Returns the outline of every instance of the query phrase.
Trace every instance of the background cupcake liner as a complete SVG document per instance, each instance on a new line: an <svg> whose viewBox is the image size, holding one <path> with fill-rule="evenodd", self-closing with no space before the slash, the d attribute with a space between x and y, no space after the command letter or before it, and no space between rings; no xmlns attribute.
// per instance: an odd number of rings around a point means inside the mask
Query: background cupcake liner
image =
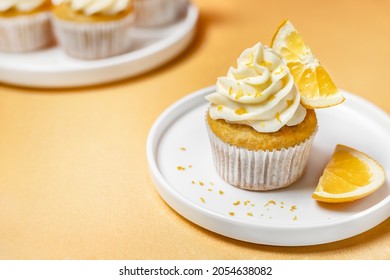
<svg viewBox="0 0 390 280"><path fill-rule="evenodd" d="M0 51L15 52L24 52L31 51L43 48L53 43L54 39L52 32L50 20L50 12L43 12L26 16L19 16L11 18L0 18Z"/></svg>
<svg viewBox="0 0 390 280"><path fill-rule="evenodd" d="M83 59L95 59L104 58L124 53L128 51L131 45L130 29L134 21L134 14L130 14L130 15L120 20L114 21L108 21L93 23L85 23L65 21L54 17L53 20L55 32L60 45L70 56Z"/></svg>
<svg viewBox="0 0 390 280"><path fill-rule="evenodd" d="M136 15L136 20L135 25L141 27L149 27L163 25L168 24L174 22L178 18L185 13L188 5L189 0L134 0L134 7Z"/></svg>
<svg viewBox="0 0 390 280"><path fill-rule="evenodd" d="M285 149L270 151L251 151L247 149L234 146L224 142L215 135L210 128L206 119L206 123L211 145L213 158L216 170L220 177L225 181L239 188L257 191L266 191L285 187L291 184L300 178L303 174L307 162L310 149L315 136L316 132L303 142L295 146Z"/></svg>

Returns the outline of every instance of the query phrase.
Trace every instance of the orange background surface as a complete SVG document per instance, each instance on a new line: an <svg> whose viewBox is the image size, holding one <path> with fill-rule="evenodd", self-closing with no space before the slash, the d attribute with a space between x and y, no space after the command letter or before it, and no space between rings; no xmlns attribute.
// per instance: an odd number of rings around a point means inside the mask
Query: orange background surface
<svg viewBox="0 0 390 280"><path fill-rule="evenodd" d="M227 238L204 229L188 221L172 210L159 196L149 176L145 152L145 144L150 127L163 110L180 98L192 92L215 83L217 77L225 74L230 66L234 64L241 51L259 41L269 45L273 32L282 20L289 18L299 30L339 87L363 97L390 113L389 74L390 16L390 1L383 0L369 1L316 1L194 0L201 10L196 37L191 46L175 60L147 74L107 85L68 90L55 89L47 90L20 88L0 84L0 259L390 259L390 219L369 231L349 239L323 245L304 247L277 247L251 244Z"/></svg>

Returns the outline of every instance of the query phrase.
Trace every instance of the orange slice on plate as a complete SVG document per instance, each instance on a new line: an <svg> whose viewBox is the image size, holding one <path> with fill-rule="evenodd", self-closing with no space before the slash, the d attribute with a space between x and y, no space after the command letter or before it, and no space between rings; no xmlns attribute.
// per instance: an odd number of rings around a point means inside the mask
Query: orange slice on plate
<svg viewBox="0 0 390 280"><path fill-rule="evenodd" d="M320 179L317 187L312 195L313 198L319 201L331 203L336 203L353 201L369 195L378 189L384 184L385 178L385 173L383 167L372 158L365 154L352 148L342 145L337 145L335 150Z"/></svg>
<svg viewBox="0 0 390 280"><path fill-rule="evenodd" d="M288 66L301 93L301 102L303 106L310 109L331 107L343 102L344 98L336 86L323 66L319 62L307 44L304 42L302 37L291 23L290 21L285 20L279 27L273 37L271 44L272 48L286 59Z"/></svg>

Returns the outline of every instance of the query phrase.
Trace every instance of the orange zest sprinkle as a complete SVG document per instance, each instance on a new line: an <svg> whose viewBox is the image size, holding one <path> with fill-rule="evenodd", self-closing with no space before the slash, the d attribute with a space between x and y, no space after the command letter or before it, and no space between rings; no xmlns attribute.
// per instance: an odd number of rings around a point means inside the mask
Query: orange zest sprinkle
<svg viewBox="0 0 390 280"><path fill-rule="evenodd" d="M243 95L244 96L243 92L241 89L236 93L235 97L235 101L236 100L240 99Z"/></svg>
<svg viewBox="0 0 390 280"><path fill-rule="evenodd" d="M262 66L267 67L272 66L272 63L267 61L263 61L259 64Z"/></svg>
<svg viewBox="0 0 390 280"><path fill-rule="evenodd" d="M236 109L235 112L237 115L241 115L246 114L249 112L244 108L238 108L240 109Z"/></svg>
<svg viewBox="0 0 390 280"><path fill-rule="evenodd" d="M262 96L264 94L262 92L256 91L255 96L257 98Z"/></svg>
<svg viewBox="0 0 390 280"><path fill-rule="evenodd" d="M270 200L263 206L265 207L269 205L276 205L276 202L274 200Z"/></svg>
<svg viewBox="0 0 390 280"><path fill-rule="evenodd" d="M281 123L282 122L280 118L281 115L280 112L277 112L275 116L276 119Z"/></svg>

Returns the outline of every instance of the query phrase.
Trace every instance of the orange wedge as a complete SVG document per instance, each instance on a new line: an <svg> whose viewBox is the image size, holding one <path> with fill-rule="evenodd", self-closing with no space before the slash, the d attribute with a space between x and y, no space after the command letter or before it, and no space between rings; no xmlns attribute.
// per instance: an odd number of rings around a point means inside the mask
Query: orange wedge
<svg viewBox="0 0 390 280"><path fill-rule="evenodd" d="M378 189L384 184L385 178L385 173L383 167L372 158L365 154L352 148L342 145L337 145L330 161L327 165L320 179L317 187L312 195L313 198L319 201L331 203L337 203L353 201L369 195Z"/></svg>
<svg viewBox="0 0 390 280"><path fill-rule="evenodd" d="M288 66L301 93L301 102L303 106L310 109L331 107L343 102L344 98L333 82L325 69L319 62L307 44L304 42L302 37L291 23L290 21L285 20L279 27L273 37L271 44L272 48L286 59Z"/></svg>

